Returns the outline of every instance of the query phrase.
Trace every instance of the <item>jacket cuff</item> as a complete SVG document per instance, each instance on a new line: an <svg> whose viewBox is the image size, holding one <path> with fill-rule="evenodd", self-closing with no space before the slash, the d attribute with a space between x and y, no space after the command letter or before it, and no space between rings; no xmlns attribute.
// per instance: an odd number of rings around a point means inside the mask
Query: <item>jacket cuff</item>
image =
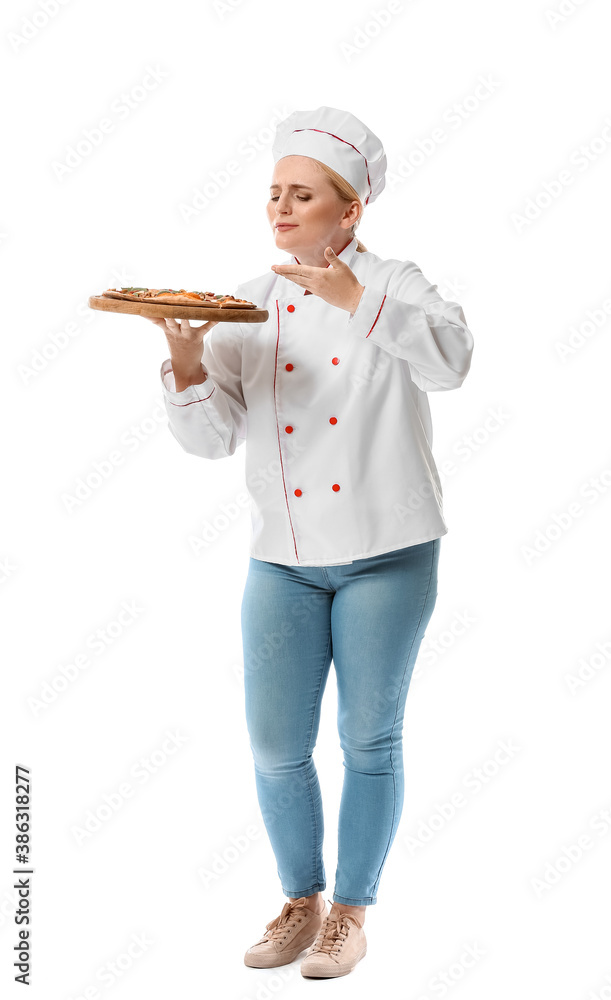
<svg viewBox="0 0 611 1000"><path fill-rule="evenodd" d="M349 315L348 324L348 330L363 338L367 337L372 331L384 306L384 302L386 298L386 292L369 284L366 284L355 312Z"/></svg>
<svg viewBox="0 0 611 1000"><path fill-rule="evenodd" d="M212 395L215 389L214 383L205 366L200 362L202 374L208 377L195 385L191 385L180 391L176 391L174 374L172 368L171 359L167 359L161 365L160 374L164 396L172 402L178 405L185 405L191 402L203 402Z"/></svg>

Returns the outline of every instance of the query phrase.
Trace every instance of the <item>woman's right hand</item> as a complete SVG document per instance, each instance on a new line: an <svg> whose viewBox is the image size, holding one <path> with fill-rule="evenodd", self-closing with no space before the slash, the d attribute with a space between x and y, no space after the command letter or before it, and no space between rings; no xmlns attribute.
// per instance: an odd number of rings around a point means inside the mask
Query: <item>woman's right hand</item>
<svg viewBox="0 0 611 1000"><path fill-rule="evenodd" d="M175 349L179 352L192 352L197 351L202 347L205 334L220 321L212 321L206 322L196 327L192 327L189 320L179 320L172 318L162 318L142 317L162 329L165 334L171 351Z"/></svg>
<svg viewBox="0 0 611 1000"><path fill-rule="evenodd" d="M142 317L162 329L166 337L168 343L175 380L176 391L180 391L188 385L201 383L207 377L202 374L201 363L204 336L220 321L209 321L192 327L189 320L179 320L172 318L160 318Z"/></svg>

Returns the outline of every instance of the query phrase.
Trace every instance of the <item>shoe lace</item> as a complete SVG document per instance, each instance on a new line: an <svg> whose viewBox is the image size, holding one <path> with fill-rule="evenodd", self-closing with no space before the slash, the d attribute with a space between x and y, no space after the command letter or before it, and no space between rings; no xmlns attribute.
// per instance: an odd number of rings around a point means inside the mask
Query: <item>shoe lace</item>
<svg viewBox="0 0 611 1000"><path fill-rule="evenodd" d="M327 915L322 925L312 950L318 952L326 953L330 955L341 948L352 925L353 926L358 926L355 920L350 915L345 912L340 912L336 915Z"/></svg>
<svg viewBox="0 0 611 1000"><path fill-rule="evenodd" d="M279 916L275 918L266 925L266 931L264 937L269 940L280 939L286 935L291 927L295 926L298 921L302 919L305 908L302 902L298 905L289 901L284 906Z"/></svg>

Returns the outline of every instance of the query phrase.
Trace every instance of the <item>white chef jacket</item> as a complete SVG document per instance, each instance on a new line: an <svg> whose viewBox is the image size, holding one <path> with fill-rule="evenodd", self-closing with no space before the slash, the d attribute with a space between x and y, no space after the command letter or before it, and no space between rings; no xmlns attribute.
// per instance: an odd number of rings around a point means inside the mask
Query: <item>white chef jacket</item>
<svg viewBox="0 0 611 1000"><path fill-rule="evenodd" d="M264 324L218 323L204 338L201 368L208 378L177 393L170 358L161 363L161 378L170 431L187 453L214 460L230 456L245 442L245 475L251 514L250 556L287 565L337 565L427 541L446 534L441 485L432 452L432 428L427 392L459 388L469 371L474 341L459 303L444 300L412 260L381 259L372 252L357 252L354 237L338 255L352 270L365 289L353 315L271 271L239 285L234 294L270 311ZM283 263L299 263L291 255Z"/></svg>

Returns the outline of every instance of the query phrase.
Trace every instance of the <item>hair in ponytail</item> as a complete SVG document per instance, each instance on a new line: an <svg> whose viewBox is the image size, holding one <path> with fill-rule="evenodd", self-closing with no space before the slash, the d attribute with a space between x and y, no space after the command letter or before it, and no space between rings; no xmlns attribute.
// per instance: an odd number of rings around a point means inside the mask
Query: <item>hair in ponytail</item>
<svg viewBox="0 0 611 1000"><path fill-rule="evenodd" d="M349 231L353 239L355 236L355 232L359 225L364 211L360 198L352 185L340 175L326 164L317 160L315 161L329 178L331 184L339 198L347 203L357 200L362 209L359 218L353 225ZM363 243L357 238L357 243L356 250L364 253L367 249Z"/></svg>

